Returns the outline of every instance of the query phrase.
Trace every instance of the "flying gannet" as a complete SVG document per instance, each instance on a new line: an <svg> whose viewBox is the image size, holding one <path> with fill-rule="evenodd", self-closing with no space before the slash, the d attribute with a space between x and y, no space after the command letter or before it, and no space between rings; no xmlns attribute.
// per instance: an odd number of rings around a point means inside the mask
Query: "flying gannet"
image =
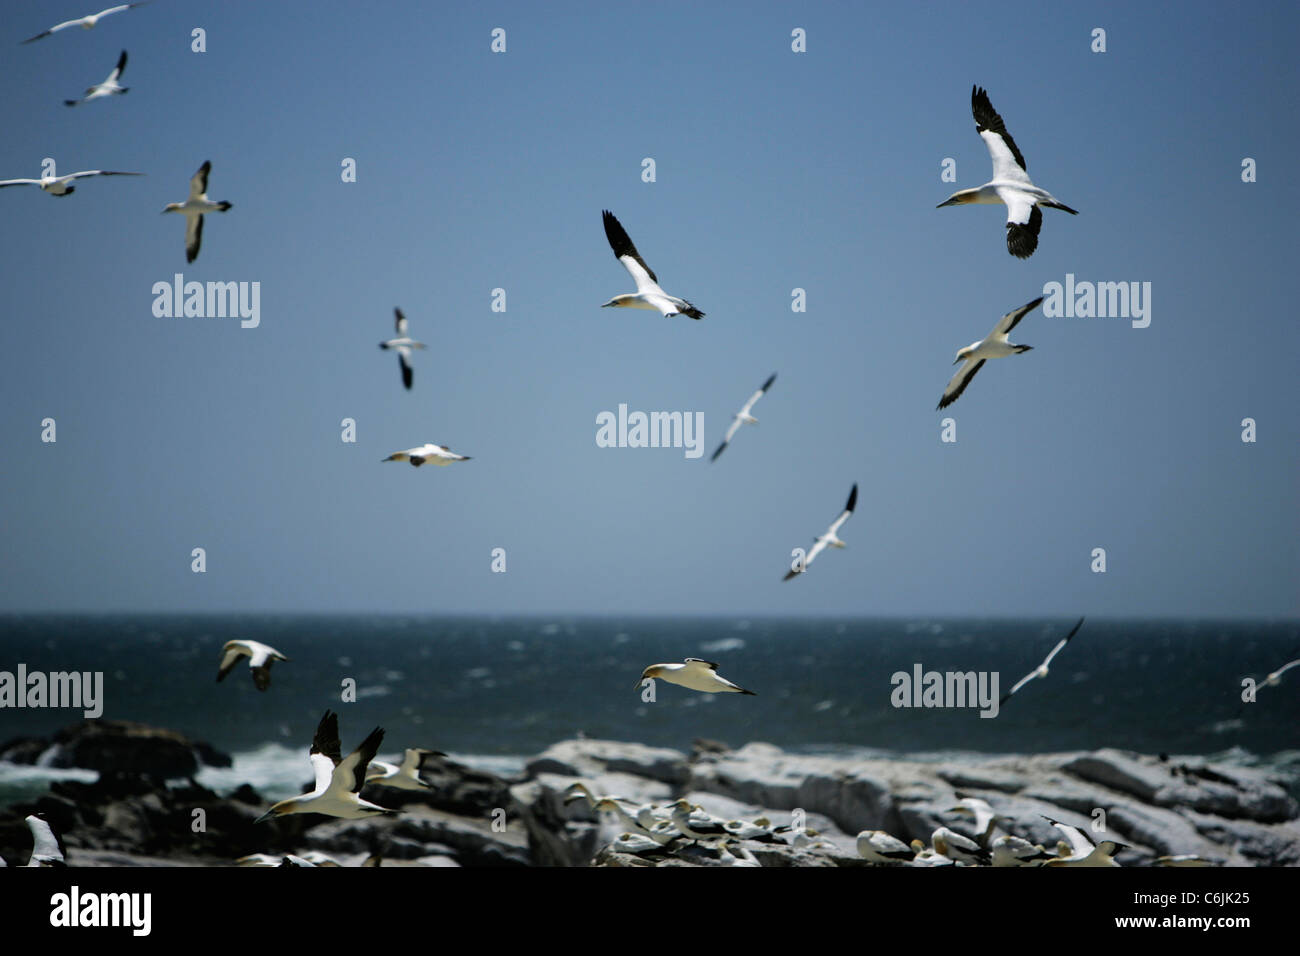
<svg viewBox="0 0 1300 956"><path fill-rule="evenodd" d="M1007 245L1009 253L1016 257L1027 258L1035 252L1042 220L1040 205L1073 213L1077 211L1061 203L1045 190L1033 185L1027 173L1025 160L1007 131L1002 119L992 106L985 90L975 85L972 91L972 109L978 133L984 141L992 159L993 179L979 188L959 190L937 207L974 203L985 204L1003 203L1007 208Z"/></svg>
<svg viewBox="0 0 1300 956"><path fill-rule="evenodd" d="M27 867L66 867L66 862L58 840L47 822L38 815L28 815L25 819L33 838L33 849Z"/></svg>
<svg viewBox="0 0 1300 956"><path fill-rule="evenodd" d="M117 176L121 175L140 176L144 173L97 170L87 170L73 173L58 177L49 176L38 179L30 179L24 178L0 181L0 188L27 184L36 185L48 193L55 196L66 196L75 192L75 186L70 185L71 181L76 179L95 176Z"/></svg>
<svg viewBox="0 0 1300 956"><path fill-rule="evenodd" d="M756 695L753 691L746 690L720 676L716 672L718 664L700 659L688 658L682 663L662 663L646 667L635 687L640 688L647 679L656 678L694 690L710 693L725 692Z"/></svg>
<svg viewBox="0 0 1300 956"><path fill-rule="evenodd" d="M846 522L853 512L856 504L858 487L856 482L852 487L845 509L830 526L826 533L816 538L812 548L803 560L801 566L798 570L792 568L782 579L789 580L805 571L819 553L829 545L840 549L848 546L838 538L837 533L840 527Z"/></svg>
<svg viewBox="0 0 1300 956"><path fill-rule="evenodd" d="M127 51L123 50L114 69L104 81L87 89L84 96L80 99L74 100L68 99L64 101L67 106L72 107L95 99L129 92L129 88L120 86L118 82L125 68L127 61Z"/></svg>
<svg viewBox="0 0 1300 956"><path fill-rule="evenodd" d="M936 410L946 408L957 400L987 359L1004 357L1032 350L1032 346L1011 344L1008 335L1026 314L1038 306L1043 300L1042 296L1003 316L986 338L959 350L953 364L965 363L948 383Z"/></svg>
<svg viewBox="0 0 1300 956"><path fill-rule="evenodd" d="M471 460L470 456L464 456L454 453L444 446L431 443L394 453L381 461L408 461L416 468L428 462L440 466L445 466L455 462Z"/></svg>
<svg viewBox="0 0 1300 956"><path fill-rule="evenodd" d="M421 779L419 775L425 759L432 756L447 757L443 752L420 748L407 748L400 766L372 759L367 767L365 783L409 790L433 790L432 786Z"/></svg>
<svg viewBox="0 0 1300 956"><path fill-rule="evenodd" d="M23 43L30 43L69 27L78 26L88 30L94 27L103 17L151 2L151 0L136 0L136 2L131 2L111 7L94 14L60 23L22 42Z"/></svg>
<svg viewBox="0 0 1300 956"><path fill-rule="evenodd" d="M1074 627L1065 638L1058 642L1042 663L1019 681L999 700L999 707L1003 704L1020 689L1031 680L1039 678L1045 678L1049 672L1049 665L1056 655L1063 649L1073 636L1077 633L1085 619L1081 617Z"/></svg>
<svg viewBox="0 0 1300 956"><path fill-rule="evenodd" d="M194 262L199 253L203 234L204 215L213 212L225 212L233 205L227 201L213 202L206 197L207 186L211 165L210 161L206 161L191 178L189 196L184 203L168 203L162 213L174 212L182 214L186 217L186 248L187 262Z"/></svg>
<svg viewBox="0 0 1300 956"><path fill-rule="evenodd" d="M315 771L315 788L310 793L278 802L254 822L259 823L270 818L297 813L317 813L347 819L361 819L384 815L396 815L398 811L379 806L359 798L359 792L364 784L367 765L377 752L384 735L383 728L376 727L357 749L341 760L337 713L327 710L319 723L310 752L310 758Z"/></svg>
<svg viewBox="0 0 1300 956"><path fill-rule="evenodd" d="M216 680L220 683L236 665L241 657L247 656L254 683L259 691L266 691L270 683L270 667L275 660L286 661L291 660L277 650L260 642L248 640L232 640L225 643L222 649L223 655Z"/></svg>
<svg viewBox="0 0 1300 956"><path fill-rule="evenodd" d="M1095 843L1082 829L1043 816L1046 820L1064 833L1070 850L1069 855L1063 854L1055 859L1047 860L1043 865L1050 867L1064 866L1105 867L1121 866L1113 857L1123 849L1127 849L1127 845L1108 840Z"/></svg>
<svg viewBox="0 0 1300 956"><path fill-rule="evenodd" d="M631 275L637 287L636 293L618 295L605 302L602 307L625 307L658 310L666 317L681 313L695 319L701 319L705 314L685 300L669 295L660 288L657 278L638 253L623 227L612 213L605 209L602 214L606 236L615 255Z"/></svg>
<svg viewBox="0 0 1300 956"><path fill-rule="evenodd" d="M751 409L773 383L777 374L773 373L760 388L752 395L735 416L722 442L711 457L711 461L715 461L725 449L738 429L744 424L758 424L758 420L750 414Z"/></svg>
<svg viewBox="0 0 1300 956"><path fill-rule="evenodd" d="M407 331L408 323L406 318L400 308L395 308L396 328L396 337L379 344L380 348L385 350L392 349L397 350L404 387L409 390L412 385L413 372L410 363L412 349L427 349L426 345L410 338Z"/></svg>

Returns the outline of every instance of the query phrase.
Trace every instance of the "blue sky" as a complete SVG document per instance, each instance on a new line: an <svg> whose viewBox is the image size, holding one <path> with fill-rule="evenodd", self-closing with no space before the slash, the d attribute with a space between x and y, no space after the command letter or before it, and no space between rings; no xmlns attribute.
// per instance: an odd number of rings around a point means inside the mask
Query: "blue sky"
<svg viewBox="0 0 1300 956"><path fill-rule="evenodd" d="M23 46L18 41L88 9L60 0L9 4L5 21L0 179L103 167L148 175L85 180L65 199L28 187L0 190L0 438L7 453L0 474L0 611L254 610L456 612L1296 617L1300 573L1300 434L1291 385L1299 340L1292 288L1297 140L1296 5L1054 5L658 4L651 8L601 4L155 3ZM988 364L954 407L935 412L956 351L1068 273L1083 282L1151 282L1151 323L1029 314L1012 337L1034 351ZM1023 262L1006 254L1002 207L934 208L953 191L987 182L991 166L970 114L971 85L985 86L1040 184L1081 214L1046 210L1038 252ZM613 210L665 287L708 313L701 321L598 306L633 285L608 248L599 216ZM260 282L260 326L228 318L156 318L152 287L182 272L186 281ZM705 451L597 447L597 415L628 409L704 413ZM181 217L158 215L210 158L209 195L234 207L208 219L199 261L185 263ZM821 555L805 577L782 584L792 553L829 525L856 481L861 495L840 550ZM405 392L385 340L397 305L430 350L416 354L414 389ZM129 94L68 110L61 101L104 78L125 48ZM417 469L380 459L431 440L474 458L464 465ZM718 463L707 460L739 404L774 370L779 378ZM958 441L940 442L940 420L952 416ZM1106 548L1107 572L1090 571L1093 548ZM57 443L41 442L42 419L56 419ZM207 572L191 572L192 548L206 549ZM341 442L341 419L357 421L357 442ZM806 29L807 52L791 52L792 29ZM357 182L341 182L341 161L356 159ZM806 289L807 312L791 311L792 289ZM506 573L492 573L492 549L506 549ZM206 53L191 52L192 29L206 30ZM1257 182L1242 183L1243 158L1257 161ZM1240 441L1245 417L1257 421L1258 441ZM940 180L944 158L956 160L956 183ZM1106 30L1106 53L1090 51L1096 27ZM496 27L506 30L506 52L489 50ZM506 312L490 310L495 288L506 290Z"/></svg>

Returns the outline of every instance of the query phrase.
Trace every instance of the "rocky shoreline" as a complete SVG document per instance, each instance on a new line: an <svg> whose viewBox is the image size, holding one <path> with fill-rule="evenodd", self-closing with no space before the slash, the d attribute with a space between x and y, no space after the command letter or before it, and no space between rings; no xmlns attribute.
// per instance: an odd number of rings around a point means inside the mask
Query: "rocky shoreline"
<svg viewBox="0 0 1300 956"><path fill-rule="evenodd" d="M38 800L0 810L0 855L11 865L26 863L33 844L24 817L39 812L63 840L68 866L226 866L249 854L325 853L347 866L379 854L383 865L482 866L567 866L734 865L734 856L685 838L638 853L614 843L629 827L583 800L565 800L573 784L582 782L591 793L662 805L682 798L725 820L766 821L782 835L739 841L732 848L764 866L865 866L854 841L861 830L884 830L903 841L927 841L939 826L972 836L970 823L949 810L963 796L984 799L1001 816L1003 831L1047 847L1060 837L1046 817L1098 833L1090 824L1104 822L1105 838L1127 845L1118 860L1124 866L1152 865L1159 857L1192 855L1217 866L1300 866L1300 807L1280 775L1196 758L1165 758L1105 749L1092 752L976 757L945 763L792 754L758 741L735 749L699 740L691 753L627 742L581 739L561 741L527 762L523 774L509 779L441 758L427 760L423 778L433 789L414 791L367 785L365 799L403 811L395 818L349 821L308 814L253 824L270 802L246 784L225 797L193 782L200 766L230 766L230 757L174 732L125 722L85 721L48 739L22 739L0 744L0 760L90 769L101 774L95 782L57 781Z"/></svg>

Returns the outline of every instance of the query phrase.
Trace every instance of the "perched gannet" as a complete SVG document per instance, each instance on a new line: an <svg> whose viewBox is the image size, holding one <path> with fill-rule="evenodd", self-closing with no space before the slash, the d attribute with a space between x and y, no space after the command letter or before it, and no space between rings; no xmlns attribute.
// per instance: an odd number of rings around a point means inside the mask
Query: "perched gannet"
<svg viewBox="0 0 1300 956"><path fill-rule="evenodd" d="M1003 704L1022 687L1031 680L1038 678L1045 678L1049 672L1048 668L1054 658L1078 631L1086 618L1081 617L1074 627L1065 638L1058 642L1041 664L1015 684L1007 694L1003 695L999 702L999 707Z"/></svg>
<svg viewBox="0 0 1300 956"><path fill-rule="evenodd" d="M182 214L186 217L186 246L187 262L193 262L199 254L203 231L204 215L213 212L224 212L231 208L232 204L226 201L215 202L208 199L206 195L208 179L211 167L210 161L205 161L191 179L189 196L184 203L168 203L162 213L174 212Z"/></svg>
<svg viewBox="0 0 1300 956"><path fill-rule="evenodd" d="M935 852L952 860L969 865L988 864L990 854L974 841L942 825L933 832L931 841Z"/></svg>
<svg viewBox="0 0 1300 956"><path fill-rule="evenodd" d="M783 579L787 581L806 570L815 558L828 544L838 548L846 548L846 544L838 538L837 533L840 527L848 520L855 508L858 488L856 482L852 487L845 509L830 526L826 533L816 538L812 548L803 560L801 570L791 569Z"/></svg>
<svg viewBox="0 0 1300 956"><path fill-rule="evenodd" d="M1293 667L1300 665L1300 659L1296 659L1284 665L1277 670L1269 674L1263 681L1258 684L1256 689L1265 685L1272 686L1279 686L1281 675Z"/></svg>
<svg viewBox="0 0 1300 956"><path fill-rule="evenodd" d="M364 783L367 765L377 752L384 735L383 729L376 727L359 747L341 760L337 713L327 710L318 724L310 754L316 777L315 788L311 793L277 802L255 822L295 813L317 813L347 819L360 819L383 815L396 815L398 811L385 808L360 799L358 795Z"/></svg>
<svg viewBox="0 0 1300 956"><path fill-rule="evenodd" d="M94 14L60 23L22 42L29 43L69 27L79 26L85 29L92 29L103 17L151 2L151 0L136 0L136 2L130 2L108 8Z"/></svg>
<svg viewBox="0 0 1300 956"><path fill-rule="evenodd" d="M737 845L734 854L723 844L718 847L720 865L742 867L762 867L760 863L747 848Z"/></svg>
<svg viewBox="0 0 1300 956"><path fill-rule="evenodd" d="M716 672L718 664L700 659L688 658L682 663L664 663L652 665L646 668L634 688L640 688L647 679L657 678L694 690L710 693L726 692L755 695L752 691L746 690L720 676Z"/></svg>
<svg viewBox="0 0 1300 956"><path fill-rule="evenodd" d="M965 361L961 369L954 375L945 388L937 409L945 408L957 400L987 359L1004 357L1031 350L1032 346L1011 344L1008 335L1026 314L1038 306L1043 300L1042 296L1003 316L986 338L959 350L953 365Z"/></svg>
<svg viewBox="0 0 1300 956"><path fill-rule="evenodd" d="M980 846L987 848L993 831L997 826L998 817L988 802L981 799L968 797L960 800L947 812L968 816L973 818L977 834L977 840Z"/></svg>
<svg viewBox="0 0 1300 956"><path fill-rule="evenodd" d="M407 748L400 766L377 760L371 760L366 771L365 783L409 790L433 790L432 786L421 779L419 775L424 759L431 756L446 757L446 753L422 748Z"/></svg>
<svg viewBox="0 0 1300 956"><path fill-rule="evenodd" d="M25 819L34 840L33 850L27 867L63 867L67 865L58 840L47 822L37 815L28 815Z"/></svg>
<svg viewBox="0 0 1300 956"><path fill-rule="evenodd" d="M49 176L38 179L30 179L24 178L0 181L0 188L27 184L36 185L48 193L55 196L66 196L75 192L76 187L69 184L74 179L96 176L116 176L121 175L140 176L144 173L98 170L88 170L57 177Z"/></svg>
<svg viewBox="0 0 1300 956"><path fill-rule="evenodd" d="M470 456L463 456L455 453L446 447L431 443L393 453L382 461L408 461L416 468L428 462L440 466L445 466L455 462L471 460Z"/></svg>
<svg viewBox="0 0 1300 956"><path fill-rule="evenodd" d="M426 345L410 338L407 330L408 322L400 308L395 308L396 326L396 337L379 344L380 348L385 350L392 349L397 350L402 378L405 387L409 390L412 385L413 372L410 363L412 349L427 349Z"/></svg>
<svg viewBox="0 0 1300 956"><path fill-rule="evenodd" d="M642 825L633 813L634 807L631 802L616 798L604 797L596 802L593 809L597 811L613 812L629 832L648 838L660 845L667 845L680 837L680 833L671 821L658 822L649 827Z"/></svg>
<svg viewBox="0 0 1300 956"><path fill-rule="evenodd" d="M99 98L129 92L129 88L120 86L118 82L125 68L127 61L127 51L123 50L114 69L103 82L87 89L84 96L78 100L64 100L65 104L70 107Z"/></svg>
<svg viewBox="0 0 1300 956"><path fill-rule="evenodd" d="M220 683L236 665L241 657L247 656L254 683L258 690L263 691L268 689L270 681L270 667L275 660L286 661L291 660L268 645L256 641L246 640L230 640L223 645L223 655L216 680Z"/></svg>
<svg viewBox="0 0 1300 956"><path fill-rule="evenodd" d="M875 864L886 865L910 862L916 854L915 850L884 831L878 830L863 830L857 836L856 841L857 851L861 857Z"/></svg>
<svg viewBox="0 0 1300 956"><path fill-rule="evenodd" d="M759 823L739 820L729 820L724 823L724 829L733 839L742 840L753 840L766 843L777 842L777 838L770 827Z"/></svg>
<svg viewBox="0 0 1300 956"><path fill-rule="evenodd" d="M1095 843L1082 829L1043 816L1046 820L1061 831L1065 835L1069 850L1069 855L1062 854L1056 858L1046 861L1043 865L1051 867L1059 866L1110 867L1121 865L1112 858L1120 851L1127 848L1127 845L1108 840Z"/></svg>
<svg viewBox="0 0 1300 956"><path fill-rule="evenodd" d="M918 866L956 866L955 861L941 854L937 853L934 849L928 848L918 839L913 839L910 844L914 854L911 865Z"/></svg>
<svg viewBox="0 0 1300 956"><path fill-rule="evenodd" d="M640 833L630 833L626 832L619 835L610 845L610 849L616 852L638 855L643 853L660 850L662 845L659 841Z"/></svg>
<svg viewBox="0 0 1300 956"><path fill-rule="evenodd" d="M997 867L1017 867L1040 866L1046 861L1057 857L1045 851L1043 847L1014 836L1005 835L992 841L992 866Z"/></svg>
<svg viewBox="0 0 1300 956"><path fill-rule="evenodd" d="M773 373L760 388L752 395L735 416L723 440L711 457L711 461L715 461L719 457L742 424L758 424L758 420L750 414L751 409L773 383L777 373Z"/></svg>
<svg viewBox="0 0 1300 956"><path fill-rule="evenodd" d="M657 278L638 253L623 227L612 213L605 209L602 214L606 236L615 255L631 275L637 287L636 293L618 295L605 302L602 307L624 307L657 310L667 317L680 313L699 320L704 314L687 301L665 293L658 284Z"/></svg>
<svg viewBox="0 0 1300 956"><path fill-rule="evenodd" d="M1061 203L1045 190L1033 185L1027 173L1025 161L1005 127L1002 119L992 106L985 90L975 85L972 91L972 109L978 133L984 141L992 159L993 179L979 188L959 190L937 207L974 203L990 204L1001 203L1007 206L1007 248L1014 257L1027 258L1035 252L1042 220L1040 206L1058 209L1074 214L1078 212Z"/></svg>
<svg viewBox="0 0 1300 956"><path fill-rule="evenodd" d="M726 822L707 813L700 807L684 799L680 799L671 805L672 812L671 817L672 823L681 834L695 841L703 841L724 840L730 836L726 828Z"/></svg>

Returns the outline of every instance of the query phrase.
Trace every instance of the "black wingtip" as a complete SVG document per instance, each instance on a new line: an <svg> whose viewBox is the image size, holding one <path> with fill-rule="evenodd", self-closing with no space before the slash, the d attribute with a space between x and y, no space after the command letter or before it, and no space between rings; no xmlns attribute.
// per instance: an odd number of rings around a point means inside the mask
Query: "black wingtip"
<svg viewBox="0 0 1300 956"><path fill-rule="evenodd" d="M858 486L856 481L852 487L846 508L846 511L853 512L856 504L858 493Z"/></svg>

